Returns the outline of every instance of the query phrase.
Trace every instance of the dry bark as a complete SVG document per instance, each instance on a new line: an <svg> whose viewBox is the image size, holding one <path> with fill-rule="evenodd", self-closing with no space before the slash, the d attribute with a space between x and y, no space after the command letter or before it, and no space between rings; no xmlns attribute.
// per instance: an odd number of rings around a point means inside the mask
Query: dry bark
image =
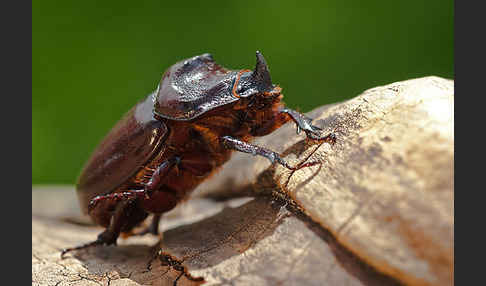
<svg viewBox="0 0 486 286"><path fill-rule="evenodd" d="M291 165L306 161L320 161L319 165L291 172L280 166L271 166L266 159L237 153L219 173L199 187L192 199L166 215L162 221L163 237L160 243L156 237L132 237L119 241L118 247L98 247L77 252L61 261L59 249L94 240L101 229L90 225L80 215L72 187L33 189L32 254L32 280L34 285L171 285L179 273L155 260L146 268L155 250L160 248L184 260L192 276L203 276L207 285L422 285L452 285L454 256L454 165L453 108L454 94L453 81L434 77L427 77L370 89L348 101L319 108L309 114L325 132L333 131L337 136L337 144L314 144L295 134L295 127L290 123L268 136L258 139L255 143L283 153ZM178 285L196 284L183 277ZM239 196L249 196L255 199L233 199Z"/></svg>

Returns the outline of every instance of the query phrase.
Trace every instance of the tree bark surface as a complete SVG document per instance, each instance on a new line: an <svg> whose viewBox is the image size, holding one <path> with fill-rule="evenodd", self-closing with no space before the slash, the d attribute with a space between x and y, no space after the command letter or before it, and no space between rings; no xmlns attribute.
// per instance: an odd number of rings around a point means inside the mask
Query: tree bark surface
<svg viewBox="0 0 486 286"><path fill-rule="evenodd" d="M74 252L61 259L59 250L94 240L102 229L91 224L87 217L81 217L73 186L33 187L32 216L32 285L172 285L180 272L152 259L158 248L181 259L192 276L205 278L205 285L453 285L454 243L454 81L435 77L425 77L373 88L348 101L320 107L308 114L325 133L334 132L337 138L336 144L308 142L302 134L296 136L294 124L288 124L268 136L256 139L254 143L280 152L291 165L313 161L321 163L292 172L279 165L271 165L266 159L244 154L235 154L222 170L200 186L192 195L192 199L166 214L161 222L162 238L152 236L120 238L117 246L101 246ZM199 285L183 276L178 281L178 285Z"/></svg>

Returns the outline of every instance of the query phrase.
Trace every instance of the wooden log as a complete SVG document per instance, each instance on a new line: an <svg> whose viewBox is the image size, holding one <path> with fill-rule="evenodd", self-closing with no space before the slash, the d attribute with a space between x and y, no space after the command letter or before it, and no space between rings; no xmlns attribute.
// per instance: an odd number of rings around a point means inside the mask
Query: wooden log
<svg viewBox="0 0 486 286"><path fill-rule="evenodd" d="M32 285L171 285L179 273L155 260L147 267L155 250L159 248L183 260L192 276L203 276L207 284L269 285L453 285L454 241L454 121L453 110L454 92L453 81L434 77L426 77L373 88L348 101L319 108L307 114L315 119L315 124L338 136L335 145L307 143L303 135L295 135L295 126L288 124L270 135L259 139L255 143L282 153L292 165L306 161L320 161L319 165L292 172L278 165L272 167L267 159L236 153L219 173L199 187L191 200L164 216L162 223L163 239L159 242L157 237L132 237L119 241L119 246L101 247L80 251L60 260L60 249L93 240L102 229L88 224L79 215L73 187L63 187L59 192L51 188L33 188L32 244L33 248ZM177 285L191 285L195 283L182 276ZM255 199L229 199L249 196Z"/></svg>

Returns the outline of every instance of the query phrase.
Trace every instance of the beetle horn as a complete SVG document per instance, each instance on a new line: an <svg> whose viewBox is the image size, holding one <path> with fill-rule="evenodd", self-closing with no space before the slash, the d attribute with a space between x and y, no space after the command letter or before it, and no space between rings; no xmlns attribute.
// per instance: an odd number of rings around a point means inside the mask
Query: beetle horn
<svg viewBox="0 0 486 286"><path fill-rule="evenodd" d="M266 62L262 54L258 51L256 51L256 64L255 69L251 77L257 82L261 84L266 88L272 88L272 84L270 75L268 67Z"/></svg>

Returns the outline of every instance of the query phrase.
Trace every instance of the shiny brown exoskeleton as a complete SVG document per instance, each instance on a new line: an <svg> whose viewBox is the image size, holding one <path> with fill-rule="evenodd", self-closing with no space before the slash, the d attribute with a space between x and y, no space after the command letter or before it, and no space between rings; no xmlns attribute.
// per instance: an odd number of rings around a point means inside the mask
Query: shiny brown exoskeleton
<svg viewBox="0 0 486 286"><path fill-rule="evenodd" d="M336 140L333 134L319 136L320 128L313 126L309 118L293 110L283 107L281 88L272 84L268 68L263 56L258 52L255 70L229 70L215 63L211 55L205 54L176 63L165 72L156 91L135 105L115 126L100 144L86 164L77 182L77 192L82 210L90 215L96 223L106 228L95 241L77 247L65 249L62 253L99 244L115 244L120 233L129 232L151 213L155 216L149 228L145 232L158 233L158 225L161 214L172 209L229 159L233 150L266 157L273 163L278 163L293 171L316 163L306 163L292 167L276 152L248 143L253 137L269 134L290 120L296 122L298 134L302 129L308 138L332 143Z"/></svg>

